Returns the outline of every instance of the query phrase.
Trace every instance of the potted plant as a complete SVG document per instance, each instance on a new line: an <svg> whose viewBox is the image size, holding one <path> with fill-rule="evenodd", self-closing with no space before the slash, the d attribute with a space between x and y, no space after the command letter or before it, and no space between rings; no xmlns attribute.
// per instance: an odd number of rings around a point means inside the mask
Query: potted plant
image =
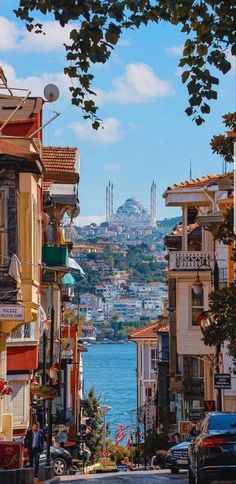
<svg viewBox="0 0 236 484"><path fill-rule="evenodd" d="M40 386L37 380L36 379L32 379L30 386L30 391L32 395L38 395L40 391L39 392Z"/></svg>
<svg viewBox="0 0 236 484"><path fill-rule="evenodd" d="M41 398L48 399L53 399L57 397L58 396L58 392L56 388L48 385L40 385L39 394L38 394Z"/></svg>
<svg viewBox="0 0 236 484"><path fill-rule="evenodd" d="M10 396L8 395L12 395L13 391L13 388L8 382L1 379L0 382L0 395L1 397L5 395Z"/></svg>

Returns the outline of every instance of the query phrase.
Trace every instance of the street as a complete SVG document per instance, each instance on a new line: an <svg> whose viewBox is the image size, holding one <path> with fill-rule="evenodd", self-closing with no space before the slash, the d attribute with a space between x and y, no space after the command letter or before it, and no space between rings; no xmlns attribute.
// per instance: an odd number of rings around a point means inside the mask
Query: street
<svg viewBox="0 0 236 484"><path fill-rule="evenodd" d="M131 484L169 484L177 482L180 484L187 484L187 472L182 472L178 475L172 475L170 471L162 470L157 471L120 472L116 474L114 473L96 475L78 476L80 477L72 476L66 476L61 478L59 482L74 483L84 484L91 480L95 484L120 484L124 483Z"/></svg>

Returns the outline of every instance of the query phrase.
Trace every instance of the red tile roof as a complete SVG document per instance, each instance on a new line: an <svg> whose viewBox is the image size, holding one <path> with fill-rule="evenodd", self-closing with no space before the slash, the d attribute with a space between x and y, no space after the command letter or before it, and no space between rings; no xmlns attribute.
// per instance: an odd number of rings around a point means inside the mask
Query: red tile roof
<svg viewBox="0 0 236 484"><path fill-rule="evenodd" d="M199 178L188 180L178 183L174 184L166 189L169 190L174 190L189 189L187 188L194 189L200 189L206 186L212 185L216 183L219 179L224 177L227 174L221 175L223 174L212 174L214 175L209 175L203 176Z"/></svg>
<svg viewBox="0 0 236 484"><path fill-rule="evenodd" d="M154 339L157 337L157 333L160 332L169 332L169 324L170 323L157 321L141 328L140 328L129 334L129 338L130 340L143 339Z"/></svg>
<svg viewBox="0 0 236 484"><path fill-rule="evenodd" d="M78 152L77 148L73 147L54 147L51 146L47 147L43 147L43 154L42 159L45 169L44 182L70 183L76 183L79 177L78 172L77 160L78 156Z"/></svg>

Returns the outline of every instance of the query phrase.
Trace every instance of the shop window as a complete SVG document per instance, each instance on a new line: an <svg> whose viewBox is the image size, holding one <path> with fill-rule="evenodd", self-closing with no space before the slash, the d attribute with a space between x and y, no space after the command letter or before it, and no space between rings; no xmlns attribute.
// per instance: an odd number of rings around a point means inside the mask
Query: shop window
<svg viewBox="0 0 236 484"><path fill-rule="evenodd" d="M7 259L7 225L6 204L6 194L5 190L0 190L0 265L2 266L7 265L9 261Z"/></svg>

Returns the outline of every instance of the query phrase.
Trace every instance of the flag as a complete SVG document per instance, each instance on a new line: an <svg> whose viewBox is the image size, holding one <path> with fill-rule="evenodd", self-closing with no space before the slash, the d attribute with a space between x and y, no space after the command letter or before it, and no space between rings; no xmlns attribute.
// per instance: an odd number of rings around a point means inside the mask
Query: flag
<svg viewBox="0 0 236 484"><path fill-rule="evenodd" d="M118 445L119 445L120 442L126 437L126 433L124 432L120 432L119 436L116 437L116 441L115 444Z"/></svg>

